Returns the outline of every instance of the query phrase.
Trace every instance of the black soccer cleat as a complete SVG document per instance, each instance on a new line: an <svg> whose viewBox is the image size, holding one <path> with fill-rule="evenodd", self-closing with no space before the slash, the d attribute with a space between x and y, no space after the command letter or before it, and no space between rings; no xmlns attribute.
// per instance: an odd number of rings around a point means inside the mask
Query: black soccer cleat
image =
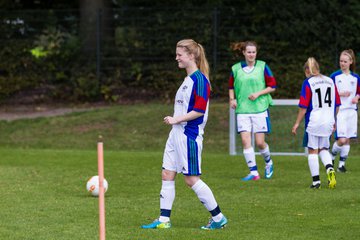
<svg viewBox="0 0 360 240"><path fill-rule="evenodd" d="M312 189L320 189L321 188L321 184L320 183L316 183L318 184L312 185L309 187Z"/></svg>
<svg viewBox="0 0 360 240"><path fill-rule="evenodd" d="M346 166L342 166L342 167L337 168L337 172L344 173L348 172L347 171L345 167Z"/></svg>

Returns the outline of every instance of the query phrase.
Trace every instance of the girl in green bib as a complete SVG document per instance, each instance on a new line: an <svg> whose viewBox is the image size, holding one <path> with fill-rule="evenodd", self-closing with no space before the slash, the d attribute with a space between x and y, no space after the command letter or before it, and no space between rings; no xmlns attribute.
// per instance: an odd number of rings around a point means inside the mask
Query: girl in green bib
<svg viewBox="0 0 360 240"><path fill-rule="evenodd" d="M256 43L252 41L233 43L230 48L245 57L245 61L240 61L232 66L229 82L229 96L230 107L235 109L237 120L237 130L241 136L243 148L243 153L250 172L246 177L242 178L243 181L255 180L259 180L260 176L257 168L254 149L251 144L252 142L252 133L255 133L255 143L265 161L265 172L264 177L269 180L273 174L273 162L271 158L268 144L265 141L265 133L269 133L271 130L268 108L272 103L272 99L270 93L275 91L276 85L276 81L268 65L263 61L256 59L257 51L258 48Z"/></svg>

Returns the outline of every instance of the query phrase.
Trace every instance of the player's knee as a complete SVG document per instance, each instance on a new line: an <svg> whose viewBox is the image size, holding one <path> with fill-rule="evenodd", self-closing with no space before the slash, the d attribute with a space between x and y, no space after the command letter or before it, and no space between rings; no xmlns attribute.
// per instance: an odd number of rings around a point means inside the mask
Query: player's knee
<svg viewBox="0 0 360 240"><path fill-rule="evenodd" d="M257 142L256 145L258 149L265 149L267 146L267 144L263 141L259 142Z"/></svg>
<svg viewBox="0 0 360 240"><path fill-rule="evenodd" d="M176 173L177 172L168 171L170 170L163 169L162 174L162 180L167 181L173 181L175 179Z"/></svg>
<svg viewBox="0 0 360 240"><path fill-rule="evenodd" d="M349 143L348 142L347 140L349 139L345 138L339 138L338 141L338 145L340 146L342 146Z"/></svg>
<svg viewBox="0 0 360 240"><path fill-rule="evenodd" d="M242 139L242 144L244 149L250 148L251 146L251 138L244 138L246 139Z"/></svg>
<svg viewBox="0 0 360 240"><path fill-rule="evenodd" d="M191 187L201 178L197 176L185 176L185 180L184 178L186 185L187 183L187 186Z"/></svg>

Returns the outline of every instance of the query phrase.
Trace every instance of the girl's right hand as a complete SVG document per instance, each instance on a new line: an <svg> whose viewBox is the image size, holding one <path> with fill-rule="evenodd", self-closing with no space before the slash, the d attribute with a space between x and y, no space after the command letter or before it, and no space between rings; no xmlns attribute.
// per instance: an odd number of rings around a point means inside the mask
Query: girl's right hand
<svg viewBox="0 0 360 240"><path fill-rule="evenodd" d="M229 102L230 106L232 109L236 109L237 105L237 103L236 99L231 99Z"/></svg>
<svg viewBox="0 0 360 240"><path fill-rule="evenodd" d="M295 123L292 129L292 132L295 136L297 133L297 129L299 126L299 124Z"/></svg>

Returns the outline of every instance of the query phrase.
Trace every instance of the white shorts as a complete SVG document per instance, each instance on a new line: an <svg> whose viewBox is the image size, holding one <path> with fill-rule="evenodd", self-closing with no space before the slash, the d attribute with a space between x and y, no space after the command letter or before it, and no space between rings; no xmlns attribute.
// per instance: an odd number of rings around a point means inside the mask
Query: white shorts
<svg viewBox="0 0 360 240"><path fill-rule="evenodd" d="M265 112L257 114L237 114L237 129L238 133L243 132L264 133L269 133L271 130L270 119L266 110Z"/></svg>
<svg viewBox="0 0 360 240"><path fill-rule="evenodd" d="M172 171L186 175L196 176L201 175L201 164L202 142L202 138L192 139L185 135L182 127L176 128L173 127L171 131L167 140L164 152L163 159L163 163L162 168L168 170Z"/></svg>
<svg viewBox="0 0 360 240"><path fill-rule="evenodd" d="M312 135L305 132L304 139L304 147L307 147L311 149L321 149L326 148L324 149L329 149L330 145L330 136L327 137L317 136Z"/></svg>
<svg viewBox="0 0 360 240"><path fill-rule="evenodd" d="M357 112L355 109L343 109L338 112L337 117L336 128L335 137L336 139L341 138L357 138L357 123L358 119Z"/></svg>

